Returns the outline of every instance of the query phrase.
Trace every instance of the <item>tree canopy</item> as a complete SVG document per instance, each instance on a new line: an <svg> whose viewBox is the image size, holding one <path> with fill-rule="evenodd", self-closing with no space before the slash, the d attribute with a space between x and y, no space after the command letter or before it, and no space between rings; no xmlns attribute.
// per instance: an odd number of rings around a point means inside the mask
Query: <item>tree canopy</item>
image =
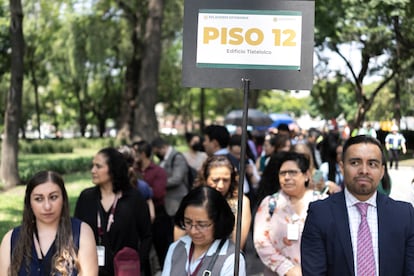
<svg viewBox="0 0 414 276"><path fill-rule="evenodd" d="M123 0L82 1L60 0L51 2L46 0L23 2L24 21L23 26L25 40L23 101L22 118L19 128L21 132L32 130L41 138L54 133L42 133L41 125L47 123L53 125L56 132L70 129L73 134L88 135L92 129L96 135L106 135L108 122L114 122L121 138L128 140L138 137L151 139L158 135L158 121L154 110L157 103L163 103L165 112L185 123L191 122L193 126L200 125L200 120L214 121L232 109L240 108L242 104L242 91L235 89L189 89L181 87L181 68L183 0L164 1L160 0ZM384 1L326 0L315 4L315 81L310 98L299 99L270 91L252 91L249 106L269 112L289 112L298 116L305 112L327 119L342 115L356 127L366 120L376 120L397 118L414 111L400 102L408 102L412 97L413 49L414 35L412 29L414 6L412 0L390 0ZM0 89L7 91L10 78L10 62L9 5L4 0L0 0ZM374 110L384 106L384 98L395 104L386 107L387 111L379 113ZM332 68L334 55L342 61L341 65ZM349 49L355 49L359 56L349 54ZM5 103L7 98L1 97L0 102Z"/></svg>

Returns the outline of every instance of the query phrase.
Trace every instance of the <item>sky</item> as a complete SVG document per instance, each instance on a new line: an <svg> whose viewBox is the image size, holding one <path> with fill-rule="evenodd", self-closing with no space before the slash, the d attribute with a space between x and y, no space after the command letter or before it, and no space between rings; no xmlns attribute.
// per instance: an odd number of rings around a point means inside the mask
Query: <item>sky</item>
<svg viewBox="0 0 414 276"><path fill-rule="evenodd" d="M339 47L344 56L349 60L353 67L356 74L358 74L361 68L360 64L361 58L361 53L359 47L357 43L350 44L344 44ZM325 50L323 53L323 56L331 58L328 67L328 68L332 70L339 70L343 73L350 77L351 77L351 74L345 63L339 55L329 50ZM384 55L374 58L370 62L370 67L383 64L386 61L387 57L384 53ZM377 75L375 76L367 76L364 80L363 84L369 84L382 78L381 76ZM316 54L314 54L314 66L318 65L318 58Z"/></svg>

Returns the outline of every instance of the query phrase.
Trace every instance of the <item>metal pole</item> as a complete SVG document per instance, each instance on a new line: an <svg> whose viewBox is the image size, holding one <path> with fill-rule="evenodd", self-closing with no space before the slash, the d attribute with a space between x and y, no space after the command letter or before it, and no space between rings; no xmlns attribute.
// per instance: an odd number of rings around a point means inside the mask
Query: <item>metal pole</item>
<svg viewBox="0 0 414 276"><path fill-rule="evenodd" d="M238 201L237 211L236 230L235 258L234 271L234 276L239 276L240 251L241 229L241 221L243 214L242 215L243 200L244 190L243 190L245 175L246 156L247 134L247 129L248 107L248 97L250 85L250 80L248 79L242 78L243 88L244 88L243 111L242 126L241 149L241 153L239 173Z"/></svg>

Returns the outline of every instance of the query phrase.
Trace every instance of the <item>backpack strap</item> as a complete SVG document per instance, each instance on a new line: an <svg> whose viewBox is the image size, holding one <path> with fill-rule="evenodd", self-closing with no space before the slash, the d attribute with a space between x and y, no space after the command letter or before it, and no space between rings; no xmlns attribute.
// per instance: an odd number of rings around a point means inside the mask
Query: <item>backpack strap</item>
<svg viewBox="0 0 414 276"><path fill-rule="evenodd" d="M177 155L181 154L181 153L177 151L173 156L171 162L172 167L174 164L175 159Z"/></svg>
<svg viewBox="0 0 414 276"><path fill-rule="evenodd" d="M272 194L269 199L268 205L269 213L270 218L271 218L277 206L277 200L279 196L279 195L278 191L277 193Z"/></svg>
<svg viewBox="0 0 414 276"><path fill-rule="evenodd" d="M172 157L171 162L171 166L174 167L174 163L176 158L178 155L182 156L182 157L184 160L187 167L189 167L189 163L188 165L186 158L185 160L185 157L181 152L177 151L176 152Z"/></svg>

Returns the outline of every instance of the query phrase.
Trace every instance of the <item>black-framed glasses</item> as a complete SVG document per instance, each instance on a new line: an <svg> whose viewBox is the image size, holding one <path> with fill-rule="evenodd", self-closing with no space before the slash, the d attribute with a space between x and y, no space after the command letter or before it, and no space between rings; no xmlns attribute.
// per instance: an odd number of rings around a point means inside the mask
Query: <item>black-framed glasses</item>
<svg viewBox="0 0 414 276"><path fill-rule="evenodd" d="M279 176L284 177L288 175L292 177L298 176L297 175L302 172L299 170L282 170L284 171L279 171Z"/></svg>
<svg viewBox="0 0 414 276"><path fill-rule="evenodd" d="M183 227L186 231L190 231L193 227L198 231L203 232L207 230L207 229L213 225L213 223L200 223L192 224L192 222L190 221L184 221L183 223Z"/></svg>

